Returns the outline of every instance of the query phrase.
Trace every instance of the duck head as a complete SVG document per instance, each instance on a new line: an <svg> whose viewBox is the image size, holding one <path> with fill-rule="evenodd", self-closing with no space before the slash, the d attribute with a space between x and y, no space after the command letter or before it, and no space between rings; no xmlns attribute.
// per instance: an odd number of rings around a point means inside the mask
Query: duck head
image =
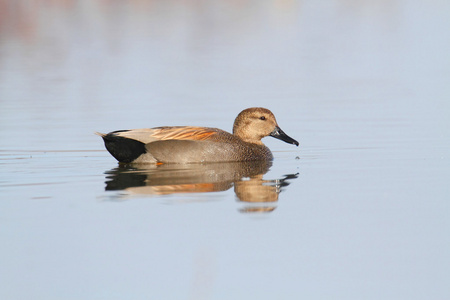
<svg viewBox="0 0 450 300"><path fill-rule="evenodd" d="M299 145L299 143L294 139L288 136L277 124L275 117L271 111L265 108L256 107L254 108L249 108L242 111L235 120L233 128L233 134L246 142L257 144L262 144L261 139L267 136L271 136L290 144Z"/></svg>

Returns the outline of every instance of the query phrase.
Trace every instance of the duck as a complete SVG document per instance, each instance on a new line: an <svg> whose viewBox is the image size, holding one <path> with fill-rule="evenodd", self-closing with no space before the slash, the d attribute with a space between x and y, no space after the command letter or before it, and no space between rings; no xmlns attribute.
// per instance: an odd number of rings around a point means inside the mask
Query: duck
<svg viewBox="0 0 450 300"><path fill-rule="evenodd" d="M268 109L260 107L252 107L241 111L234 121L232 133L216 128L189 126L166 126L150 128L123 130L114 131L107 134L96 132L103 139L106 149L120 164L134 164L149 163L154 164L177 163L206 163L268 160L273 160L273 156L269 148L262 143L261 138L270 136L290 144L298 146L298 142L286 134L278 125L274 114Z"/></svg>

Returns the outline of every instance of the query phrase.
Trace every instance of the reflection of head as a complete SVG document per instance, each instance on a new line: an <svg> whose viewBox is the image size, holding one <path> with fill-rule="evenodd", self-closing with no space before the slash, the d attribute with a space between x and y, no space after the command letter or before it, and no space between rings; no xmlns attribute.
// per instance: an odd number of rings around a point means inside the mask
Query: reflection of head
<svg viewBox="0 0 450 300"><path fill-rule="evenodd" d="M234 183L234 188L236 195L240 201L247 202L274 202L278 201L278 196L279 192L276 186L270 185L266 185L263 183L271 183L268 181L262 180L262 176L257 176L257 178L254 177L249 180L239 181Z"/></svg>

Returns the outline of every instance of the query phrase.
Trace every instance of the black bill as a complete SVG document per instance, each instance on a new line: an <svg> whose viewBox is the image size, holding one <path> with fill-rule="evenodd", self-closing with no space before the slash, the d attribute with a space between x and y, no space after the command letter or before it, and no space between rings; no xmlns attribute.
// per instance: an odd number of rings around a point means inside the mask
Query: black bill
<svg viewBox="0 0 450 300"><path fill-rule="evenodd" d="M287 143L297 145L295 146L299 146L299 144L297 141L285 134L277 125L274 130L270 135L271 136L275 138L279 139Z"/></svg>

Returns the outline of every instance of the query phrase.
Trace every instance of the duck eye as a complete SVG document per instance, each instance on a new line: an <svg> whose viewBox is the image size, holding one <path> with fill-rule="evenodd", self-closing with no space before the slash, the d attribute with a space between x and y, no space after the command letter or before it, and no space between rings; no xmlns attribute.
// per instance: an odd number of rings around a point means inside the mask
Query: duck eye
<svg viewBox="0 0 450 300"><path fill-rule="evenodd" d="M265 120L266 119L265 116L261 116L260 119L261 120Z"/></svg>

